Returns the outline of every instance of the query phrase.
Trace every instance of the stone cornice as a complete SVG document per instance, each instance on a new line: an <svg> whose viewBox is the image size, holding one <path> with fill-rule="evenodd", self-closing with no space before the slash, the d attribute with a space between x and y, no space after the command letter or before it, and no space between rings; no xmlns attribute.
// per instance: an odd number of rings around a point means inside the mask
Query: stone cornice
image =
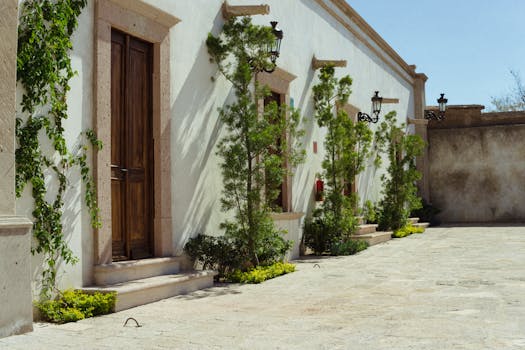
<svg viewBox="0 0 525 350"><path fill-rule="evenodd" d="M152 5L150 5L141 1L133 0L99 0L98 3L99 6L109 3L112 3L146 17L168 28L170 28L180 22L180 19ZM106 12L99 10L98 13L101 18Z"/></svg>
<svg viewBox="0 0 525 350"><path fill-rule="evenodd" d="M415 66L407 64L395 50L345 1L346 0L316 0L316 2L366 46L405 80L413 85L415 78L427 77L424 74L415 72ZM326 4L331 3L349 19L353 23L358 27L361 32L351 27L348 22ZM370 39L377 46L380 50L370 43Z"/></svg>

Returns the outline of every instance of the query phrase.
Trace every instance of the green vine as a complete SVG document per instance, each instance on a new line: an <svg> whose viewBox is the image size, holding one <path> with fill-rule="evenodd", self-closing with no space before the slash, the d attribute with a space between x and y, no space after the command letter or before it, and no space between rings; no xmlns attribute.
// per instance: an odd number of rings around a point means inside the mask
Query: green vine
<svg viewBox="0 0 525 350"><path fill-rule="evenodd" d="M66 173L73 166L79 166L81 177L86 186L85 199L90 212L92 227L100 227L96 197L96 188L87 162L88 147L83 144L77 152L73 153L68 150L64 136L63 120L68 117L67 112L66 94L70 90L69 81L76 73L72 68L69 53L72 48L71 36L78 25L77 19L88 0L26 0L22 6L18 34L17 79L22 85L24 89L21 105L25 118L16 118L16 134L18 145L15 156L16 160L16 196L20 197L26 185L31 184L34 208L32 214L34 218L33 234L37 243L32 249L32 253L43 254L46 265L42 274L41 298L50 298L56 283L58 261L62 259L66 264L75 264L77 260L64 238L62 219L63 196L68 184ZM99 149L103 146L92 130L84 133L94 148ZM52 177L58 182L54 196L48 193L48 188L54 188L45 181ZM48 151L47 141L42 141L44 133L54 149Z"/></svg>

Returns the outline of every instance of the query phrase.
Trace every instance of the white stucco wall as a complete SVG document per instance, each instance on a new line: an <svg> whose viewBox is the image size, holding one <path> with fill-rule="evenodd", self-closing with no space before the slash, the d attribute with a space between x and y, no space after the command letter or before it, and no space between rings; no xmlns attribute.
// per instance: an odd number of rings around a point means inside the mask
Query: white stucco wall
<svg viewBox="0 0 525 350"><path fill-rule="evenodd" d="M71 89L67 95L68 111L68 119L64 120L63 125L65 130L64 135L68 147L74 154L78 154L80 144L90 143L84 138L80 138L80 133L92 128L93 84L93 23L94 5L93 1L88 1L88 4L79 17L79 27L74 33L72 39L74 49L71 54L72 68L78 73L70 81ZM63 224L65 237L75 256L79 258L79 262L73 266L61 263L58 276L59 288L63 289L92 284L93 249L94 244L89 212L84 201L85 187L81 179L79 169L74 168L67 171L68 177L68 187L64 196ZM17 199L17 214L32 218L33 202L31 191L31 186L27 185L21 198ZM39 291L39 282L42 270L42 256L36 255L31 258L31 264L33 279L33 297L37 298ZM48 188L48 200L53 201L57 189L56 184L51 173L46 173ZM17 101L21 101L23 91L18 83L17 90ZM46 146L51 147L44 135L41 139ZM21 111L20 105L16 116L25 118Z"/></svg>
<svg viewBox="0 0 525 350"><path fill-rule="evenodd" d="M224 22L221 13L222 1L199 0L175 2L167 0L148 0L147 2L178 17L182 21L171 30L172 74L172 132L174 247L179 253L187 239L197 233L220 234L219 225L225 215L219 211L222 182L219 165L220 159L215 155L217 142L223 135L216 109L228 103L231 96L231 86L217 72L215 64L210 63L205 43L208 32L218 34ZM298 77L290 84L290 96L305 118L306 135L303 141L307 152L306 162L295 170L292 192L292 205L295 212L309 212L313 204L311 200L315 174L321 171L321 163L324 152L323 143L325 131L318 128L313 117L312 87L318 82L317 75L310 67L313 54L320 59L344 59L348 61L347 68L337 68L337 76L350 75L354 82L349 102L365 112L370 112L372 93L378 89L383 97L399 98L400 104L384 104L382 115L396 109L401 123L414 113L414 96L413 86L395 72L333 17L313 1L288 1L270 0L263 3L270 4L271 14L253 16L254 23L268 25L270 20L277 20L285 35L282 44L278 66ZM379 178L383 171L369 167L360 178L358 188L362 201L369 199L375 202L379 197L381 188ZM243 0L239 1L229 1L229 5L259 5L261 1ZM313 141L318 142L318 154L313 153ZM214 83L211 77L218 78Z"/></svg>
<svg viewBox="0 0 525 350"><path fill-rule="evenodd" d="M181 253L183 245L190 237L200 233L216 235L221 233L219 226L226 215L220 211L222 180L216 146L224 131L219 120L218 108L232 101L231 85L218 75L215 64L210 63L205 43L208 32L218 34L224 22L221 12L222 0L143 0L181 19L170 31L171 117L173 247L176 254ZM347 68L336 68L337 76L350 75L354 82L349 102L365 112L370 112L373 92L378 90L383 97L398 98L400 103L383 105L382 116L392 110L398 111L399 122L403 122L414 114L414 93L409 76L400 66L396 68L405 78L395 71L313 0L292 1L266 0L261 2L270 5L271 14L253 16L254 23L268 25L270 20L277 20L285 35L278 63L279 67L297 76L290 86L290 96L304 116L306 133L303 143L307 152L306 162L294 171L292 205L295 212L308 212L312 206L312 191L316 173L320 172L324 149L323 142L325 131L318 128L313 117L312 87L317 83L317 73L311 69L311 61L314 54L320 59L343 59L348 61ZM79 20L79 27L73 38L72 65L79 73L71 81L71 90L68 97L70 118L65 122L67 143L74 150L80 132L92 127L93 113L93 46L94 1L89 1ZM61 269L60 288L92 284L93 248L94 242L87 209L83 201L84 189L77 170L72 170L65 203L64 226L71 247L80 260L76 266ZM369 168L360 177L358 189L362 199L378 200L381 189L379 179L382 171ZM29 215L31 211L29 188L18 202L18 212ZM259 5L261 0L229 0L230 5ZM33 268L35 279L39 276L40 258L33 257ZM362 31L334 6L329 6L347 20L351 26L364 35ZM397 65L377 44L372 45L393 64ZM313 153L313 142L318 142L318 154ZM213 83L211 77L218 78Z"/></svg>

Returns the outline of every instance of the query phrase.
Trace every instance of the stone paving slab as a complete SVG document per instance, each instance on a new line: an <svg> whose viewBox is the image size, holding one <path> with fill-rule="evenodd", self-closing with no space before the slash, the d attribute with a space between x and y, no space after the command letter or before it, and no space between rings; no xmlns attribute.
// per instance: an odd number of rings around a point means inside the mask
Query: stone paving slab
<svg viewBox="0 0 525 350"><path fill-rule="evenodd" d="M298 261L297 272L257 285L227 285L172 298L113 314L64 325L36 324L33 333L0 339L0 349L26 350L37 349L401 349L525 349L525 227L515 226L495 227L450 227L430 228L423 234L393 240L370 248L354 256L306 260ZM143 327L122 326L128 317L135 317Z"/></svg>

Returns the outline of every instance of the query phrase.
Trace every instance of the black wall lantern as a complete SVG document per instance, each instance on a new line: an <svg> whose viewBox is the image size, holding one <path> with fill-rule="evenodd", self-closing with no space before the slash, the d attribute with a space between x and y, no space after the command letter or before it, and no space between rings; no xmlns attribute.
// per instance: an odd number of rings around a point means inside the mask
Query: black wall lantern
<svg viewBox="0 0 525 350"><path fill-rule="evenodd" d="M379 116L381 109L382 102L383 98L379 96L379 91L375 91L375 95L371 98L372 104L372 117L368 114L360 112L358 112L357 117L358 121L362 122L377 123L379 119Z"/></svg>
<svg viewBox="0 0 525 350"><path fill-rule="evenodd" d="M280 51L281 42L283 38L283 31L278 28L277 27L278 22L277 21L274 21L270 22L272 27L272 31L275 37L275 39L271 45L269 45L267 49L270 56L270 59L272 63L272 67L273 68L269 69L265 67L263 70L268 73L272 73L275 70L277 58L279 57Z"/></svg>
<svg viewBox="0 0 525 350"><path fill-rule="evenodd" d="M438 114L431 110L426 110L424 111L424 115L425 119L430 120L434 120L441 121L445 119L446 105L448 101L448 99L444 98L444 93L441 93L439 98L437 100L439 108Z"/></svg>

